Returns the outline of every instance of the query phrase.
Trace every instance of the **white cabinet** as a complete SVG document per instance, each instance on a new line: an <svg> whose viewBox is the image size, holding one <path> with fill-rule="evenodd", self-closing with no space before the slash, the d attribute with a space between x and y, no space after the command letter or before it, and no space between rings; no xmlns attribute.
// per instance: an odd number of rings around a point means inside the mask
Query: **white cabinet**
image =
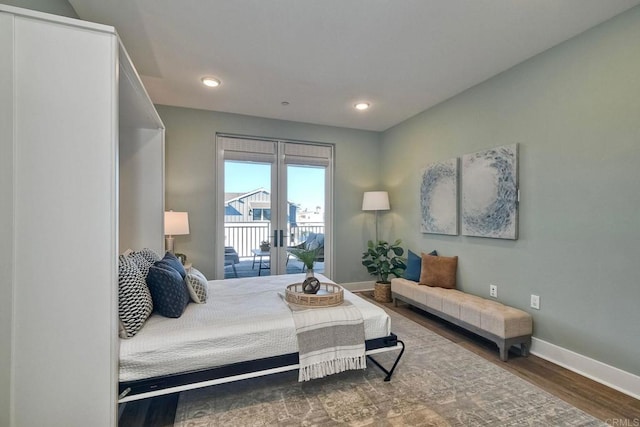
<svg viewBox="0 0 640 427"><path fill-rule="evenodd" d="M164 127L112 27L0 5L0 194L3 203L0 212L0 321L0 425L31 426L115 426L117 421L117 257L122 248L147 246L161 252L163 244L164 166Z"/></svg>

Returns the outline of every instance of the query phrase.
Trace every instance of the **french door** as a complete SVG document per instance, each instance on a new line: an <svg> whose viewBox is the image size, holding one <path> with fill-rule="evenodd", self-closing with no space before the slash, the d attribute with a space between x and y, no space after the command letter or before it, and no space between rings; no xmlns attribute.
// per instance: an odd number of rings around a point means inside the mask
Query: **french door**
<svg viewBox="0 0 640 427"><path fill-rule="evenodd" d="M314 270L331 277L332 207L333 145L218 135L216 141L217 174L218 188L217 201L216 278L226 278L299 273L304 271L304 265L288 251L291 247L308 246L319 249Z"/></svg>

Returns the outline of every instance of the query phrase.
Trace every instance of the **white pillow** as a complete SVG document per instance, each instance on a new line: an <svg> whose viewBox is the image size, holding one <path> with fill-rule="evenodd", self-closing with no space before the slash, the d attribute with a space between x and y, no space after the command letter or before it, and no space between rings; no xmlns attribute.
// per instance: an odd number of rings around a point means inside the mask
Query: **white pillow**
<svg viewBox="0 0 640 427"><path fill-rule="evenodd" d="M201 304L205 303L207 299L207 291L208 283L206 277L198 270L192 267L186 274L185 281L192 301L196 303Z"/></svg>

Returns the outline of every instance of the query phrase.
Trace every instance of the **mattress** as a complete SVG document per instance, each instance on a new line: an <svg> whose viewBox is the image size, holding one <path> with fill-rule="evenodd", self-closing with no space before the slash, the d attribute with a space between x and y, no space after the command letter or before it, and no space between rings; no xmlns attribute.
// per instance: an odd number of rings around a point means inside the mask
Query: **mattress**
<svg viewBox="0 0 640 427"><path fill-rule="evenodd" d="M131 339L120 339L120 356L119 381L130 381L206 369L229 364L298 352L294 322L290 310L281 297L287 285L305 280L303 274L293 275L271 276L210 281L208 285L208 298L206 304L189 304L181 317L177 319L166 318L157 314L152 314L138 334ZM382 309L345 290L344 298L360 309L364 322L366 340L388 336L390 332L390 318ZM322 282L335 283L318 273L318 277Z"/></svg>

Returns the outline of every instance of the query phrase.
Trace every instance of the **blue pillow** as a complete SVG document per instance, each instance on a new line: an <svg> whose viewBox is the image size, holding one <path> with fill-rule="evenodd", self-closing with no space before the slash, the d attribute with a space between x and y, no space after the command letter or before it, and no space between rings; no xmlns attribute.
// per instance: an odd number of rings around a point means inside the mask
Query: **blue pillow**
<svg viewBox="0 0 640 427"><path fill-rule="evenodd" d="M156 261L153 265L162 267L166 268L170 268L178 272L183 280L186 276L186 271L184 267L178 258L173 254L167 251L165 255L160 261Z"/></svg>
<svg viewBox="0 0 640 427"><path fill-rule="evenodd" d="M152 297L154 310L165 317L174 318L180 317L183 313L190 299L188 288L184 280L176 270L160 265L152 265L149 269L146 281Z"/></svg>
<svg viewBox="0 0 640 427"><path fill-rule="evenodd" d="M417 282L420 282L421 266L422 260L420 255L418 255L410 250L409 249L407 260L407 267L404 274L404 278L410 280ZM429 255L437 256L437 253L434 249Z"/></svg>

